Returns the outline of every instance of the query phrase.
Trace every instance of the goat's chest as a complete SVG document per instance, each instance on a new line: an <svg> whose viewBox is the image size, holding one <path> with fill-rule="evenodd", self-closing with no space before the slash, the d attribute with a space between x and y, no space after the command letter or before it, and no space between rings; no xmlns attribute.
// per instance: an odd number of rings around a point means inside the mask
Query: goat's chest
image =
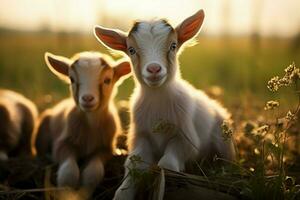
<svg viewBox="0 0 300 200"><path fill-rule="evenodd" d="M160 153L164 151L165 147L170 140L176 133L176 129L182 128L180 124L185 120L186 113L188 112L185 105L178 101L171 100L167 99L162 99L158 100L155 100L151 102L147 102L141 103L135 106L133 112L133 122L135 127L133 131L137 137L141 136L145 136L154 148Z"/></svg>
<svg viewBox="0 0 300 200"><path fill-rule="evenodd" d="M83 134L79 137L78 138L77 143L79 149L80 147L82 156L85 156L93 153L96 151L107 148L110 144L111 142L109 136L109 135L113 134L108 132L111 131L113 131L106 128L104 127L106 126L97 126L93 127L89 127L82 131Z"/></svg>

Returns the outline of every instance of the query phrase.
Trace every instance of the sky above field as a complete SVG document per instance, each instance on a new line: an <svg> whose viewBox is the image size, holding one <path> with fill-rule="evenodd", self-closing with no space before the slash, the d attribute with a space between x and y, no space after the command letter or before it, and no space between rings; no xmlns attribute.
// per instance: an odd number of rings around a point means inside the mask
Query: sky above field
<svg viewBox="0 0 300 200"><path fill-rule="evenodd" d="M133 19L150 19L156 17L161 17L168 18L172 24L176 25L186 17L192 14L202 7L206 13L206 18L203 30L206 34L217 35L222 33L237 34L249 34L256 30L264 35L293 36L300 31L300 0L0 0L0 26L20 30L38 30L43 29L55 31L71 31L90 32L95 24L102 24L107 26L118 27L125 30L132 24Z"/></svg>

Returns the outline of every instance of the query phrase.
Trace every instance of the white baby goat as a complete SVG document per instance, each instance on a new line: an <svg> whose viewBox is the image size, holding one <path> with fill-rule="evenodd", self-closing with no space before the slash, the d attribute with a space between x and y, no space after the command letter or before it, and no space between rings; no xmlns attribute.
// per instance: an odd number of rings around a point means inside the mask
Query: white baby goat
<svg viewBox="0 0 300 200"><path fill-rule="evenodd" d="M125 179L122 184L116 192L115 199L124 199L129 200L134 198L136 192L136 188L132 182L132 178L128 176L129 170L133 166L129 156L137 155L141 157L144 162L136 164L138 168L143 169L147 168L149 163L158 163L158 166L176 171L184 170L185 164L188 160L195 159L199 157L206 157L212 154L230 160L234 158L234 149L231 141L225 142L222 136L221 125L224 119L226 119L230 116L224 108L201 91L197 90L187 82L181 78L179 71L178 60L176 55L184 43L194 37L199 31L204 19L204 12L201 10L185 20L174 29L166 20L147 21L137 22L130 31L128 35L118 30L109 29L98 26L95 27L95 36L107 47L125 52L131 59L133 66L136 83L136 87L131 99L132 121L129 142L130 150L128 159L125 163ZM162 120L175 126L177 131L156 133L153 129Z"/></svg>
<svg viewBox="0 0 300 200"><path fill-rule="evenodd" d="M109 57L98 53L88 52L84 52L76 55L71 59L66 58L48 53L44 54L48 66L53 73L69 83L73 98L66 99L57 105L52 109L48 110L43 113L37 136L36 145L38 155L42 155L52 150L54 160L59 163L57 182L58 186L69 186L73 188L79 186L91 193L103 177L105 161L112 156L114 139L119 130L120 126L119 118L112 99L115 95L116 90L114 86L119 79L130 72L130 66L129 62L125 62L113 63ZM82 165L77 164L80 161Z"/></svg>

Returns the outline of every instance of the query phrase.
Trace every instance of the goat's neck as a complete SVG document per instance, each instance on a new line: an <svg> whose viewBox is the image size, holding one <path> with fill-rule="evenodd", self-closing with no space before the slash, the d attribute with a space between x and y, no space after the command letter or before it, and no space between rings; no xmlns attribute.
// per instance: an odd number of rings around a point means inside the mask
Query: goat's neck
<svg viewBox="0 0 300 200"><path fill-rule="evenodd" d="M172 95L172 93L176 91L176 86L181 79L180 77L173 77L162 85L158 87L153 88L146 85L144 83L142 86L141 84L139 89L142 95L149 96L165 96Z"/></svg>
<svg viewBox="0 0 300 200"><path fill-rule="evenodd" d="M92 127L101 125L102 123L107 117L109 111L109 107L107 106L103 107L100 107L95 110L89 112L85 112L81 110L79 111L82 116L86 119L89 125L90 126Z"/></svg>
<svg viewBox="0 0 300 200"><path fill-rule="evenodd" d="M139 96L137 96L137 101L145 106L155 105L158 106L163 104L166 106L170 105L171 102L173 102L174 92L175 94L176 88L175 83L168 82L168 83L161 86L157 88L151 88L145 85L140 88L139 87L139 92L135 93Z"/></svg>

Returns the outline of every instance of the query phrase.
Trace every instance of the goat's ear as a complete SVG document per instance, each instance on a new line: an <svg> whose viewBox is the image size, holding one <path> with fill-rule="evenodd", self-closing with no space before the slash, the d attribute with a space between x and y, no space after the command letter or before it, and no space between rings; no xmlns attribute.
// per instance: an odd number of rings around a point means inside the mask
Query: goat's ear
<svg viewBox="0 0 300 200"><path fill-rule="evenodd" d="M130 62L126 61L121 61L123 62L119 62L114 68L113 66L114 72L114 76L116 80L118 80L122 77L124 77L124 76L129 74L131 71L131 67Z"/></svg>
<svg viewBox="0 0 300 200"><path fill-rule="evenodd" d="M176 30L178 37L178 43L180 47L183 43L192 38L198 33L202 25L204 18L205 15L203 10L202 9L198 11L198 12L184 20L181 24L178 25L175 30Z"/></svg>
<svg viewBox="0 0 300 200"><path fill-rule="evenodd" d="M46 52L45 55L45 60L48 67L53 73L61 79L65 81L67 81L68 80L69 68L72 62L70 59L60 56L55 55L48 52Z"/></svg>
<svg viewBox="0 0 300 200"><path fill-rule="evenodd" d="M95 26L94 31L94 33L97 39L103 44L108 47L112 49L118 50L126 52L127 51L127 47L126 40L127 37L125 33L119 30L110 29L99 26Z"/></svg>

